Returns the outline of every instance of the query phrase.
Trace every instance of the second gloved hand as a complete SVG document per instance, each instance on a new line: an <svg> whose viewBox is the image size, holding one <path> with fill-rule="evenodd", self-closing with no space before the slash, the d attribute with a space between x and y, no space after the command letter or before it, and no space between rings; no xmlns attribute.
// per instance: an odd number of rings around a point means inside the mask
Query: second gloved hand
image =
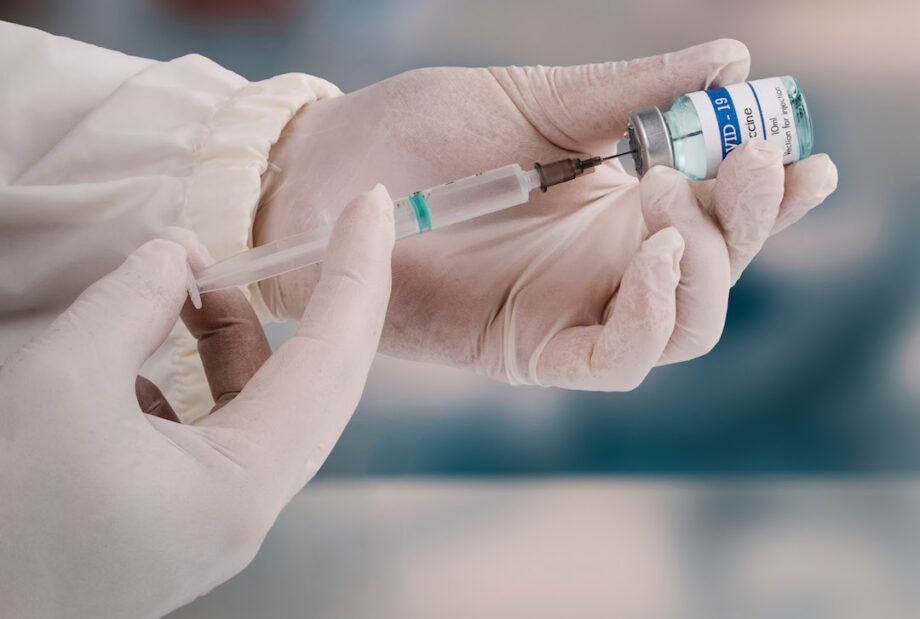
<svg viewBox="0 0 920 619"><path fill-rule="evenodd" d="M324 269L297 333L268 359L268 346L255 315L238 290L206 294L203 311L184 310L183 318L195 336L216 404L215 411L192 425L180 424L155 386L137 377L138 370L172 328L186 300L186 248L163 239L151 241L134 252L120 268L92 285L41 335L6 361L0 370L0 586L3 617L157 617L201 595L240 571L253 557L281 509L319 469L357 406L376 349L390 290L390 258L393 242L392 205L383 187L354 200L333 232Z"/></svg>
<svg viewBox="0 0 920 619"><path fill-rule="evenodd" d="M826 155L817 155L783 168L779 151L766 143L749 142L726 158L715 180L693 184L672 169L654 169L639 183L616 162L608 162L592 174L533 197L528 204L398 243L393 260L393 292L381 343L383 353L464 367L510 383L554 385L578 389L623 390L635 387L653 366L702 356L718 341L724 324L729 289L770 235L793 222L822 201L836 187L836 170ZM311 104L292 121L271 155L276 168L267 177L253 235L258 245L320 225L337 214L326 210L359 185L384 179L395 196L516 161L524 167L565 157L610 154L624 131L627 112L649 104L667 108L679 94L745 80L751 60L745 47L736 41L720 40L666 55L626 62L569 67L414 70L347 95ZM259 285L270 308L281 318L295 317L306 304L318 278L318 269L302 269Z"/></svg>

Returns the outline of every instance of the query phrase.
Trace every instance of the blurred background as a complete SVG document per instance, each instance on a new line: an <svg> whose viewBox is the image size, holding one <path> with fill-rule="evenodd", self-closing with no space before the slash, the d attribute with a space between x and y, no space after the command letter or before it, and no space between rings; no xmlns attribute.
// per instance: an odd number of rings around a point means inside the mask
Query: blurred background
<svg viewBox="0 0 920 619"><path fill-rule="evenodd" d="M658 369L632 394L599 394L503 385L451 369L378 358L359 409L319 477L285 510L253 564L239 576L170 617L505 617L903 617L920 617L920 385L920 259L915 104L920 94L920 2L899 0L736 1L720 0L575 1L513 0L0 0L0 17L132 54L165 60L196 51L254 81L291 70L320 75L348 92L406 70L431 65L574 64L658 54L722 36L741 39L753 53L752 77L794 74L804 88L815 123L816 151L828 152L840 167L840 188L823 206L770 242L732 292L725 335L715 350L699 360ZM267 326L274 346L291 333L292 324Z"/></svg>

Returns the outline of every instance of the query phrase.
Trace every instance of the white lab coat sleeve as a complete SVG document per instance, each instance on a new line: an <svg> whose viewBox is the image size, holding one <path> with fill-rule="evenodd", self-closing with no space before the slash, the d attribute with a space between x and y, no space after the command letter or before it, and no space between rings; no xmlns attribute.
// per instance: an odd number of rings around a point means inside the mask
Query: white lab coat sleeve
<svg viewBox="0 0 920 619"><path fill-rule="evenodd" d="M18 25L0 22L0 361L42 330L91 283L120 264L131 251L172 224L193 229L218 260L251 246L251 225L271 147L286 124L301 107L315 100L340 94L336 86L305 74L285 74L254 84L200 56L190 55L166 62L137 58ZM142 371L160 387L186 422L201 416L210 408L210 397L192 337L179 325Z"/></svg>

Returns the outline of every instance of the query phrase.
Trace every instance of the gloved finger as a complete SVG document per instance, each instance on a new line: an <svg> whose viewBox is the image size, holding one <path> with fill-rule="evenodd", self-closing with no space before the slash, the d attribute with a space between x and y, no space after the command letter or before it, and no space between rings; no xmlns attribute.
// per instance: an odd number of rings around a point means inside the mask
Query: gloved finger
<svg viewBox="0 0 920 619"><path fill-rule="evenodd" d="M165 396L155 384L145 377L138 375L135 384L135 390L139 405L141 409L145 414L171 421L181 422Z"/></svg>
<svg viewBox="0 0 920 619"><path fill-rule="evenodd" d="M784 192L784 173L781 148L765 140L749 140L729 154L719 168L712 196L712 211L722 230L727 247L731 270L731 283L734 284L762 247L775 224Z"/></svg>
<svg viewBox="0 0 920 619"><path fill-rule="evenodd" d="M181 312L180 317L195 339L215 405L211 412L222 407L236 396L272 353L260 321L246 298L240 290L234 288L202 294L202 307L198 311L188 299ZM165 236L183 245L187 249L189 265L195 272L214 262L208 251L191 231L179 228L171 228L164 232Z"/></svg>
<svg viewBox="0 0 920 619"><path fill-rule="evenodd" d="M262 473L266 483L284 483L281 499L285 502L313 476L328 455L357 405L379 341L391 287L390 261L394 242L394 227L392 201L384 188L379 186L353 200L340 216L331 236L320 279L309 301L296 334L270 357L233 402L198 423L203 427L217 426L233 430L227 449L233 451L235 458L252 466L255 474Z"/></svg>
<svg viewBox="0 0 920 619"><path fill-rule="evenodd" d="M680 262L684 249L684 242L676 228L669 227L659 231L644 242L625 269L617 292L611 302L609 314L605 324L565 329L553 337L542 351L537 368L537 376L540 384L575 389L593 389L609 391L628 391L638 386L659 360L674 330L676 313L676 288L680 280Z"/></svg>
<svg viewBox="0 0 920 619"><path fill-rule="evenodd" d="M820 204L836 189L838 181L837 168L826 154L818 154L786 166L784 196L779 208L778 216L770 234L775 234L801 219L808 211Z"/></svg>
<svg viewBox="0 0 920 619"><path fill-rule="evenodd" d="M677 289L676 326L662 357L662 363L671 363L699 357L709 351L719 339L725 320L730 282L730 266L727 250L720 230L714 221L701 209L685 176L678 171L661 166L655 166L646 173L640 182L640 196L643 215L650 234L673 225L684 239L685 249L680 263L681 279Z"/></svg>
<svg viewBox="0 0 920 619"><path fill-rule="evenodd" d="M130 254L121 266L86 289L78 298L50 327L46 344L55 348L55 353L63 359L78 357L81 367L125 384L133 384L141 366L164 340L175 323L186 295L187 272L185 248L166 239L153 239Z"/></svg>
<svg viewBox="0 0 920 619"><path fill-rule="evenodd" d="M633 109L653 105L667 109L679 95L715 86L741 82L746 78L750 65L750 55L743 43L729 39L720 39L671 53L628 61L602 63L565 67L511 67L490 69L505 91L533 125L551 142L565 149L593 152L592 145L621 138L626 128L627 113Z"/></svg>

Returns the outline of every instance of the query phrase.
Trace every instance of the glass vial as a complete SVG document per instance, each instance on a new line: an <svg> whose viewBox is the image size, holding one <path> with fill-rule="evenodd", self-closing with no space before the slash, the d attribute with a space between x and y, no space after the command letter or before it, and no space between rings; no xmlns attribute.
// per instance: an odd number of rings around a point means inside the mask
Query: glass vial
<svg viewBox="0 0 920 619"><path fill-rule="evenodd" d="M714 178L721 162L733 149L750 139L766 139L783 148L783 164L788 164L808 156L813 148L813 129L803 93L794 77L785 76L764 79L683 95L677 99L669 110L663 113L655 107L643 108L629 112L627 133L637 172L641 177L654 164L672 167L697 180Z"/></svg>

